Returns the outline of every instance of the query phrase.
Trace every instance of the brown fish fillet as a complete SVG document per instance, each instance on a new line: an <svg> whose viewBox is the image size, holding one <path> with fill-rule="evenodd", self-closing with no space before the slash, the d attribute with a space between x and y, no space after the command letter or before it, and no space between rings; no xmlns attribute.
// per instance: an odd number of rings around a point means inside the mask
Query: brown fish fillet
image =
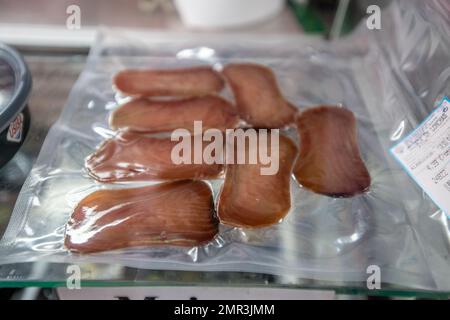
<svg viewBox="0 0 450 320"><path fill-rule="evenodd" d="M171 156L172 150L179 142L170 140L170 138L163 138L149 137L142 135L125 131L120 133L116 136L104 142L97 151L88 157L85 162L85 166L89 174L98 181L103 182L134 181L159 180L169 179L173 180L196 179L215 178L219 176L223 168L222 164L194 164L193 158L194 152L194 137L185 139L191 139L191 160L189 164L176 164L172 161ZM203 141L203 151L207 144Z"/></svg>
<svg viewBox="0 0 450 320"><path fill-rule="evenodd" d="M166 244L188 246L195 246L212 240L218 231L217 224L213 217L213 203L212 192L206 183L199 181L178 181L180 182L167 183L146 187L127 189L105 190L96 191L83 199L76 207L66 227L65 245L69 250L82 253L98 252L130 247Z"/></svg>
<svg viewBox="0 0 450 320"><path fill-rule="evenodd" d="M251 228L269 226L278 222L287 214L291 206L290 187L290 181L291 173L297 154L297 148L290 138L285 137L287 136L279 135L279 165L278 172L273 175L262 175L260 170L263 166L259 158L257 164L250 164L247 157L246 164L227 164L225 181L220 194L218 208L218 215L221 222L227 225ZM246 153L259 151L259 147L250 147L246 144L245 151ZM268 150L270 150L270 155L276 149L268 143Z"/></svg>
<svg viewBox="0 0 450 320"><path fill-rule="evenodd" d="M317 193L338 197L348 197L368 191L371 181L369 173L360 155L357 138L356 120L352 112L343 108L332 106L322 106L307 110L301 113L296 122L300 138L300 153L294 171L297 181L303 186Z"/></svg>
<svg viewBox="0 0 450 320"><path fill-rule="evenodd" d="M254 127L261 128L280 128L294 121L295 113L298 110L285 100L279 88L274 74L271 69L261 65L253 64L230 64L224 67L223 74L230 85L235 96L237 109L241 117Z"/></svg>
<svg viewBox="0 0 450 320"><path fill-rule="evenodd" d="M224 82L219 73L208 67L192 67L193 68L159 70L133 69L128 69L118 72L113 79L113 83L118 90L125 94L133 96L168 96L185 97L200 96L212 93L218 93L224 88Z"/></svg>
<svg viewBox="0 0 450 320"><path fill-rule="evenodd" d="M182 127L194 133L194 121L202 121L202 126L203 130L214 128L224 131L228 128L233 129L238 125L239 118L235 113L234 108L229 102L219 96L208 95L203 97L197 97L180 100L167 100L163 101L152 100L144 98L137 98L121 106L113 112L110 117L110 125L113 130L126 129L137 132L162 132L171 131Z"/></svg>

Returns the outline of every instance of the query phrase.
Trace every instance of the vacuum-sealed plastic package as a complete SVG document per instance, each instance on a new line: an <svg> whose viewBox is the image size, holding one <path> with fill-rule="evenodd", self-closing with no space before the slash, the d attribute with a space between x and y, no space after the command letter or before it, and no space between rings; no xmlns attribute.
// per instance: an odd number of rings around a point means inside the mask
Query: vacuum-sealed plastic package
<svg viewBox="0 0 450 320"><path fill-rule="evenodd" d="M437 48L447 48L441 52L449 55L448 41L439 29L434 29L434 42L406 67L397 63L392 36L385 32L375 35L362 28L355 35L338 43L329 43L303 37L254 40L243 37L173 36L164 38L135 31L102 30L92 50L85 69L72 91L60 119L51 129L36 164L22 190L8 228L0 243L0 265L26 261L116 263L132 267L167 270L224 271L256 272L332 281L367 281L367 267L375 265L381 269L383 282L429 290L450 290L449 234L448 217L414 182L389 153L389 149L408 134L434 106L433 97L417 96L413 74L425 57L431 57ZM187 176L198 181L167 182L171 169L164 170L167 186L151 179L130 179L113 183L91 176L118 178L97 164L106 156L114 158L117 145L136 135L150 143L142 124L172 128L165 117L158 120L120 117L118 107L131 102L126 92L119 91L161 93L158 85L142 88L142 83L119 83L115 76L124 70L175 70L193 68L207 71L208 85L182 83L169 93L185 98L186 89L191 94L218 92L221 98L236 104L232 88L224 86L216 76L226 65L259 64L271 70L276 78L280 92L274 91L271 98L280 100L280 93L288 103L281 102L291 120L291 107L304 116L296 122L322 120L324 114L342 117L342 130L333 126L340 123L317 121L318 125L329 127L321 136L313 136L310 140L319 143L339 143L339 138L352 141L341 145L351 151L333 158L333 148L311 151L314 146L304 152L313 157L295 169L287 186L283 176L283 187L289 187L290 206L288 212L280 211L281 222L250 229L245 223L217 223L217 203L225 180L220 168L203 168L205 175ZM387 12L400 20L402 9L426 28L432 28L420 15L425 3L398 1ZM334 179L313 175L318 160L325 167L345 171ZM139 132L127 133L117 141L117 132L111 128L111 116L114 112L116 126L134 126ZM298 147L301 143L293 120L281 133ZM440 75L441 83L431 75L435 99L446 94L445 77ZM104 216L94 222L89 221L89 214L103 207ZM262 115L249 106L245 111L248 122ZM325 107L309 114L305 112L319 106L337 106L346 110L345 114L335 113L333 107ZM125 213L149 210L149 217L135 216L129 221ZM127 233L148 236L131 243L123 235ZM228 222L243 218L230 211L223 213ZM314 124L302 134L307 138L314 134ZM95 239L91 246L83 246L83 237ZM254 194L250 193L236 201L228 201L243 206L242 201ZM114 160L114 173L119 172L122 162ZM145 161L151 162L151 148L146 148ZM251 175L242 175L247 180L238 182L252 184ZM105 229L110 232L97 235L91 230ZM407 25L398 25L402 32L409 33ZM180 211L183 206L187 209L184 222ZM137 167L127 173L130 177L141 169ZM232 180L226 195L233 196ZM302 184L314 177L311 187ZM156 143L155 153L160 153L161 144ZM117 244L108 247L110 239L115 239ZM168 232L159 232L158 226L164 226ZM168 216L167 221L159 218L163 214ZM171 222L183 223L180 228ZM211 212L213 220L204 212ZM120 80L131 75L125 73Z"/></svg>

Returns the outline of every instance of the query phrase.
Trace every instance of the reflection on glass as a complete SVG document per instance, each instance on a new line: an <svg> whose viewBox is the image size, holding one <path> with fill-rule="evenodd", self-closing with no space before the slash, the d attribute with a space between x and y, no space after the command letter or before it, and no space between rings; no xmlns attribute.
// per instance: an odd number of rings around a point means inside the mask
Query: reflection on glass
<svg viewBox="0 0 450 320"><path fill-rule="evenodd" d="M10 99L14 84L14 74L10 67L4 62L0 60L0 113L1 113Z"/></svg>

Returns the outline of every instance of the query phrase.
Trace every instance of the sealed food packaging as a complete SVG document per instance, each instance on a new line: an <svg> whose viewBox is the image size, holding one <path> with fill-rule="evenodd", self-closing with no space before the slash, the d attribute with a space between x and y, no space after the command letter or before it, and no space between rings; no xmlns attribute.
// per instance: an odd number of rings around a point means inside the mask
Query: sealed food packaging
<svg viewBox="0 0 450 320"><path fill-rule="evenodd" d="M72 91L60 119L51 129L36 164L22 190L7 230L0 243L0 265L25 261L116 263L134 267L165 270L228 271L254 272L332 281L366 281L368 266L377 266L381 269L383 282L422 289L450 291L449 235L448 218L407 174L389 153L389 149L409 133L448 91L449 24L440 20L439 27L435 27L422 15L439 11L439 2L397 1L388 9L386 22L397 25L394 34L382 29L377 35L362 27L356 34L338 43L329 43L303 37L256 40L223 36L219 38L204 36L190 38L186 36L158 37L131 31L102 31L92 49L85 69ZM70 220L78 205L90 206L93 193L103 189L105 195L122 194L110 191L142 187L135 192L128 205L135 205L140 192L154 192L148 187L158 181L126 181L110 184L96 182L85 169L85 161L104 141L116 136L109 123L111 113L130 99L113 88L113 76L125 69L175 69L207 66L221 72L227 64L257 63L272 69L283 97L301 113L317 106L339 106L351 112L344 122L351 124L345 133L353 142L351 155L339 157L339 161L357 161L361 179L344 187L346 197L334 197L342 193L321 178L321 189L307 188L290 177L290 209L280 222L261 228L234 227L226 224L215 225L193 211L192 216L203 219L202 240L186 246L164 244L140 246L98 253L81 254L69 251L64 244L67 223L74 227L78 220ZM216 219L217 202L224 179L220 176L204 179L213 194L212 214ZM415 48L396 45L401 34L410 34L420 45L419 51L404 52ZM297 145L301 145L294 124L280 130ZM436 73L427 74L427 82L418 76L424 61L427 68L436 68ZM235 103L232 90L228 86L219 94L226 99ZM433 42L427 42L416 34L432 34ZM397 19L414 20L414 24L398 24ZM158 241L174 234L158 234ZM113 219L108 222L118 226L121 222ZM191 242L195 229L192 234L184 235ZM424 93L418 96L417 87ZM340 132L332 126L331 132Z"/></svg>

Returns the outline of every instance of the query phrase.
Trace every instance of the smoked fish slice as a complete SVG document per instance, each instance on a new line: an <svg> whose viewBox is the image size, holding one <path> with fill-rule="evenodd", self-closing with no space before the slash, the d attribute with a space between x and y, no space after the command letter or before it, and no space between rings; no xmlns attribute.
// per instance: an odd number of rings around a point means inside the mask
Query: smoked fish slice
<svg viewBox="0 0 450 320"><path fill-rule="evenodd" d="M155 137L149 137L140 134L124 131L112 138L105 141L94 153L87 157L85 162L85 166L90 176L98 181L103 182L137 181L158 180L173 180L196 179L217 178L221 173L223 169L223 165L218 163L206 164L194 164L193 158L194 152L194 137L183 137L186 139L191 139L191 162L177 164L172 161L171 153L174 147L181 142L175 141L171 141L170 137L163 138ZM203 151L206 146L206 142L203 142Z"/></svg>
<svg viewBox="0 0 450 320"><path fill-rule="evenodd" d="M306 110L300 114L296 121L300 139L300 154L294 169L294 174L299 184L317 193L335 197L350 197L364 192L369 189L371 181L370 175L360 155L357 138L356 119L350 110L334 106L321 106Z"/></svg>
<svg viewBox="0 0 450 320"><path fill-rule="evenodd" d="M120 129L125 129L136 132L144 132L149 133L170 131L181 128L194 132L194 121L202 121L202 126L203 130L214 128L224 131L227 129L232 129L236 127L239 121L239 117L235 113L234 108L229 102L218 96L209 95L201 97L197 97L179 100L152 100L145 98L137 98L121 106L113 112L110 117L110 127L115 130Z"/></svg>
<svg viewBox="0 0 450 320"><path fill-rule="evenodd" d="M285 100L279 88L274 74L271 69L262 65L254 64L229 64L224 67L223 73L234 94L236 102L236 107L241 118L251 125L256 128L281 128L293 122L297 109Z"/></svg>
<svg viewBox="0 0 450 320"><path fill-rule="evenodd" d="M114 76L113 81L114 86L122 93L133 96L145 96L149 97L162 96L185 97L202 96L208 94L220 92L224 86L224 82L219 73L214 70L210 67L193 67L191 68L158 70L144 69L128 69L121 71Z"/></svg>
<svg viewBox="0 0 450 320"><path fill-rule="evenodd" d="M279 166L276 174L270 175L262 175L260 170L263 166L259 158L256 164L249 163L247 158L246 164L239 164L235 161L233 165L227 163L225 181L219 196L218 209L218 216L221 223L237 227L252 228L269 226L277 223L284 218L290 209L291 205L290 186L290 179L293 167L297 154L297 148L291 139L283 135L279 135ZM257 147L246 144L245 150L246 156L254 152L259 152L260 145ZM268 143L267 146L270 155L274 154L275 146ZM240 151L236 150L235 154Z"/></svg>
<svg viewBox="0 0 450 320"><path fill-rule="evenodd" d="M206 183L199 181L179 181L145 187L126 189L102 190L94 192L83 199L74 210L66 228L65 241L65 247L73 252L83 253L98 252L130 247L169 244L167 245L195 246L212 240L218 231L217 223L213 217L213 199L211 190Z"/></svg>

